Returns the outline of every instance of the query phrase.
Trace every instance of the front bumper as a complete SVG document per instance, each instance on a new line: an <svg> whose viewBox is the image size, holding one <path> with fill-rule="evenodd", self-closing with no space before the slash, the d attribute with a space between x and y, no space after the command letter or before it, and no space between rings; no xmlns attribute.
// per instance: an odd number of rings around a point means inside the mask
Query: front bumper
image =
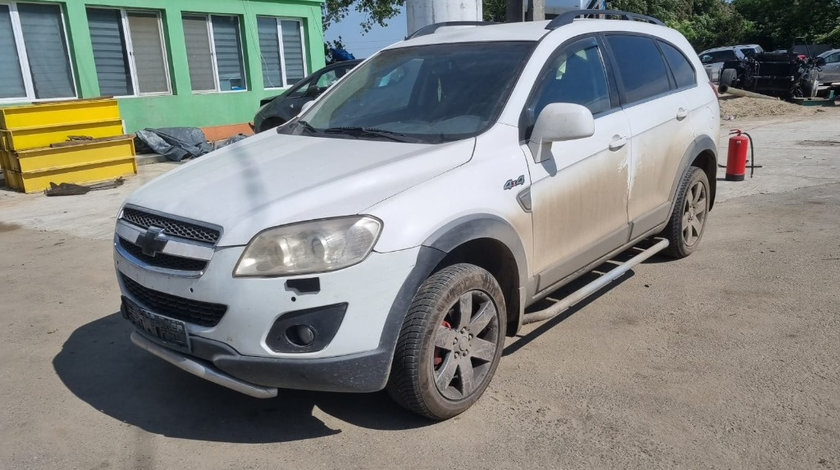
<svg viewBox="0 0 840 470"><path fill-rule="evenodd" d="M413 274L418 258L419 248L383 254L373 252L363 263L337 271L302 277L318 277L320 286L318 292L299 292L286 281L296 278L234 278L231 273L244 247L218 248L206 269L199 277L182 277L145 268L115 245L115 266L123 295L145 309L158 314L127 288L123 276L148 289L193 301L227 305L227 311L217 324L208 327L186 322L190 346L189 352L175 351L139 330L133 333L133 341L148 351L193 374L253 396L270 396L272 387L330 391L370 392L382 389L387 381L396 336L402 323L407 296L417 290ZM269 336L273 325L283 321L284 315L308 309L317 309L339 303L347 304L346 311L331 341L322 348L314 351L303 349L298 352L277 352Z"/></svg>

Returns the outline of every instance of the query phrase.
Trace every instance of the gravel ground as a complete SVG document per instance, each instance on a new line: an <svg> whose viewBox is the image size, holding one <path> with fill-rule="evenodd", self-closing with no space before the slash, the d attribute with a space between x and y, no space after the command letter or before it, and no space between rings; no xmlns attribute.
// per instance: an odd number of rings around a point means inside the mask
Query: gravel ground
<svg viewBox="0 0 840 470"><path fill-rule="evenodd" d="M735 120L749 118L757 118L785 116L811 116L826 112L825 108L813 106L804 106L776 99L767 99L748 97L742 97L731 95L724 95L719 98L721 120Z"/></svg>
<svg viewBox="0 0 840 470"><path fill-rule="evenodd" d="M840 157L834 147L801 143L840 141L838 114L819 114L814 119L791 124L789 116L744 124L759 140L765 168L751 181L719 184L721 198L712 213L700 250L680 262L654 258L562 318L530 326L506 344L505 355L485 396L468 412L447 422L432 424L399 410L384 394L349 395L284 391L274 400L251 399L184 373L129 344L129 328L117 313L118 297L107 234L117 193L93 194L42 209L43 196L4 194L0 201L0 354L4 359L0 367L0 460L3 468L394 468L504 468L840 468L840 321L837 283L840 278Z"/></svg>

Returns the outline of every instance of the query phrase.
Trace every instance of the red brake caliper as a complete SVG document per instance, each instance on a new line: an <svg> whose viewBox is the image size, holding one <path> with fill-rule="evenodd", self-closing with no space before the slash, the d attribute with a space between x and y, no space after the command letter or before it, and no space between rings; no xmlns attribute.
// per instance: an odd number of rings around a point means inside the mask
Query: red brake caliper
<svg viewBox="0 0 840 470"><path fill-rule="evenodd" d="M444 350L438 347L435 347L434 354L434 366L437 368L443 362ZM442 323L443 326L450 329L452 328L450 324L445 320L443 320Z"/></svg>

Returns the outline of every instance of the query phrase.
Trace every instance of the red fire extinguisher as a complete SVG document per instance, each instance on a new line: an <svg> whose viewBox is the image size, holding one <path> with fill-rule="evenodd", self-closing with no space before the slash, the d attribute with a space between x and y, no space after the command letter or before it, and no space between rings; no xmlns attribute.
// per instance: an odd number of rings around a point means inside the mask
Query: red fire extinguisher
<svg viewBox="0 0 840 470"><path fill-rule="evenodd" d="M749 145L750 153L750 165L751 171L750 176L752 179L755 167L754 162L754 149L752 143L752 139L747 133L737 129L730 130L730 135L725 178L728 181L744 181L745 173L747 162L747 148Z"/></svg>

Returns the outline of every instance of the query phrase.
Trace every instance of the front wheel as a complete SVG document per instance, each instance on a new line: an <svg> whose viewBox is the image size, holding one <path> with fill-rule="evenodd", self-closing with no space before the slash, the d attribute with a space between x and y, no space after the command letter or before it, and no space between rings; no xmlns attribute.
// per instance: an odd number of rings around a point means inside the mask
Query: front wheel
<svg viewBox="0 0 840 470"><path fill-rule="evenodd" d="M704 171L696 167L690 167L683 177L678 188L677 197L671 217L662 235L668 239L670 244L665 253L676 258L682 258L688 256L697 248L704 232L710 203L708 178Z"/></svg>
<svg viewBox="0 0 840 470"><path fill-rule="evenodd" d="M470 264L456 264L443 269L429 277L421 286L412 302L401 330L396 349L387 391L395 401L406 409L435 420L447 419L465 411L479 398L487 387L499 362L504 343L505 303L500 287L494 277L484 269Z"/></svg>

